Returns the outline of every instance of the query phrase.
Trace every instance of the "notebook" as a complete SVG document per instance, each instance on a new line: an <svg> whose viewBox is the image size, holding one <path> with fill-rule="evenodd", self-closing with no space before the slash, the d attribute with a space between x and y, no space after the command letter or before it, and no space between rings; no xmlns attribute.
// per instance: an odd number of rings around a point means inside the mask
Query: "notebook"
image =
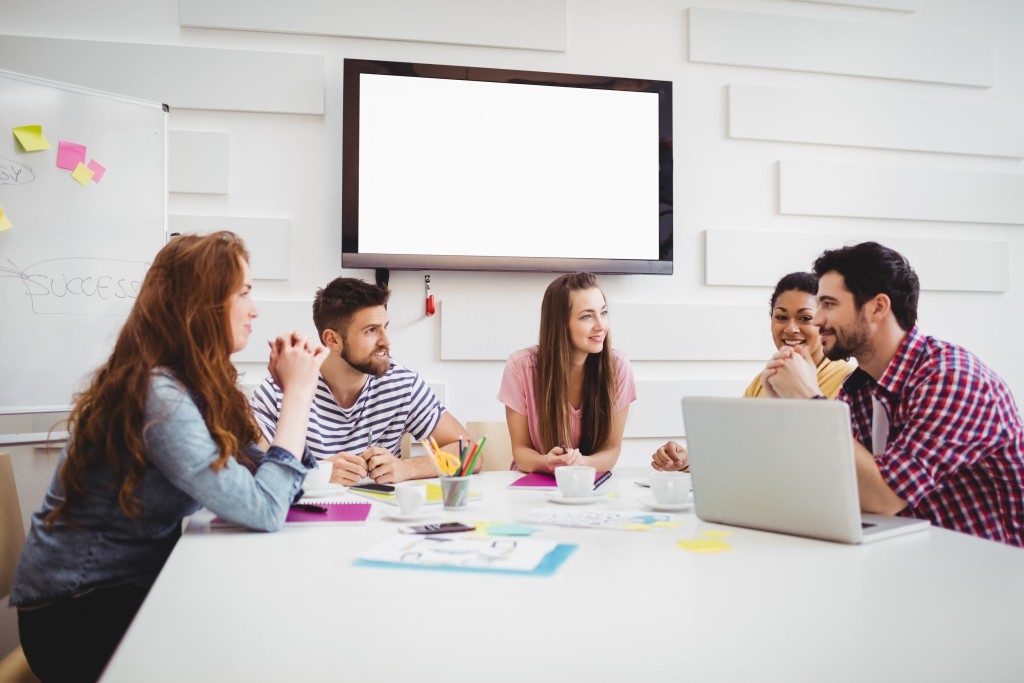
<svg viewBox="0 0 1024 683"><path fill-rule="evenodd" d="M509 485L508 489L521 490L557 490L557 483L554 474L534 472L521 477ZM598 471L595 475L594 489L596 489L606 481L611 475L611 471Z"/></svg>
<svg viewBox="0 0 1024 683"><path fill-rule="evenodd" d="M927 520L861 514L852 445L849 408L843 401L775 400L686 397L682 401L697 517L703 520L846 543L857 544L928 529Z"/></svg>
<svg viewBox="0 0 1024 683"><path fill-rule="evenodd" d="M397 499L394 492L384 492L361 489L355 486L348 489L349 493L372 500L388 504L397 506ZM440 505L442 501L441 487L439 483L433 482L428 482L425 484L426 492L426 505ZM475 501L482 499L482 493L470 490L468 500Z"/></svg>
<svg viewBox="0 0 1024 683"><path fill-rule="evenodd" d="M372 507L370 503L352 502L319 502L315 504L325 507L327 511L325 513L305 511L294 507L290 507L285 520L286 525L293 526L319 524L356 524L365 523ZM218 517L214 517L209 524L213 527L239 527L241 526Z"/></svg>

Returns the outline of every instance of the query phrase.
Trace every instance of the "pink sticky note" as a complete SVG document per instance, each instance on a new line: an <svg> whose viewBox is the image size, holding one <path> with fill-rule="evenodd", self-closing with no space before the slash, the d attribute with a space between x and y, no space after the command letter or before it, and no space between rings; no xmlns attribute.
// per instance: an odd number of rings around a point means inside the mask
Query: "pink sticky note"
<svg viewBox="0 0 1024 683"><path fill-rule="evenodd" d="M99 183L103 176L105 172L106 168L94 160L90 160L87 166L94 174L92 177L92 181L95 183Z"/></svg>
<svg viewBox="0 0 1024 683"><path fill-rule="evenodd" d="M56 165L57 167L69 170L74 170L79 163L85 163L86 147L77 143L61 140L59 143Z"/></svg>

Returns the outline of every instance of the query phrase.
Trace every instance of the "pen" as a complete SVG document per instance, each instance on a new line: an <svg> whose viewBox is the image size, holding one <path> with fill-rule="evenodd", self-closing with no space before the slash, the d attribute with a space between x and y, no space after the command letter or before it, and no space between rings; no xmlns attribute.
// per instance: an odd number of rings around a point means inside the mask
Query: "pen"
<svg viewBox="0 0 1024 683"><path fill-rule="evenodd" d="M327 513L327 509L325 506L321 505L306 503L297 503L291 505L290 508L292 509L315 513Z"/></svg>
<svg viewBox="0 0 1024 683"><path fill-rule="evenodd" d="M594 489L598 488L602 484L612 475L610 470L602 473L598 476L594 483Z"/></svg>

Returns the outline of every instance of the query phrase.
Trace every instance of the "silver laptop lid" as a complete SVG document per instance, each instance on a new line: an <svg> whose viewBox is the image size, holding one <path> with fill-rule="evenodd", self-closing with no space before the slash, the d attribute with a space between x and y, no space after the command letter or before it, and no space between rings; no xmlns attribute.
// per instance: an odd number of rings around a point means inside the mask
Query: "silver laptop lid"
<svg viewBox="0 0 1024 683"><path fill-rule="evenodd" d="M686 397L682 403L696 512L702 520L850 543L859 543L862 533L848 406L839 401Z"/></svg>

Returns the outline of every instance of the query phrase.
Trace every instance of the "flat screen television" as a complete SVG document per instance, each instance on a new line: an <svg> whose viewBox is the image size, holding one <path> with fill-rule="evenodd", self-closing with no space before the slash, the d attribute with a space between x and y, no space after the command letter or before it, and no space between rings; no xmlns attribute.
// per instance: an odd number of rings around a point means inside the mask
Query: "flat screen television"
<svg viewBox="0 0 1024 683"><path fill-rule="evenodd" d="M652 80L411 63L347 59L344 64L342 267L360 268L630 273L672 274L673 181L671 82Z"/></svg>

